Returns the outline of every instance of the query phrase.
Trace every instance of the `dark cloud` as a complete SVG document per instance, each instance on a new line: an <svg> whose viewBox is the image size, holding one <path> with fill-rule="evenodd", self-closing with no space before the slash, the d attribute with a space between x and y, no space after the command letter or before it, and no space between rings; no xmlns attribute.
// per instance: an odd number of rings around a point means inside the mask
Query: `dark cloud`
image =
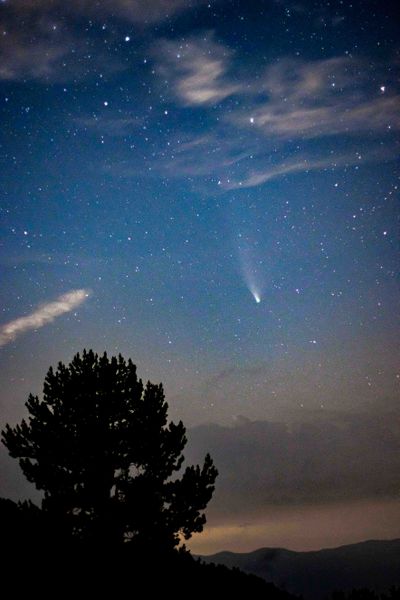
<svg viewBox="0 0 400 600"><path fill-rule="evenodd" d="M308 422L291 422L251 421L241 417L235 426L202 425L189 431L190 448L186 458L197 461L206 450L211 453L220 472L215 498L210 509L213 515L234 514L261 514L269 506L293 506L365 499L394 498L398 495L398 474L400 467L400 437L399 416L388 415L379 417L360 414L329 413L324 419L311 418Z"/></svg>

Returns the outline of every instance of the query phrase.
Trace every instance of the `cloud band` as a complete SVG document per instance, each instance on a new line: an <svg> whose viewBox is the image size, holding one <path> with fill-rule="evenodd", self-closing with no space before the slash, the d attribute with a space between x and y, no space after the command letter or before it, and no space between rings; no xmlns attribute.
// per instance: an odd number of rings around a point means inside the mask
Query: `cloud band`
<svg viewBox="0 0 400 600"><path fill-rule="evenodd" d="M86 289L77 289L61 295L54 301L42 305L35 311L27 316L18 318L0 327L0 348L13 341L21 334L32 329L37 329L55 320L57 317L69 312L84 302L90 296L90 291Z"/></svg>

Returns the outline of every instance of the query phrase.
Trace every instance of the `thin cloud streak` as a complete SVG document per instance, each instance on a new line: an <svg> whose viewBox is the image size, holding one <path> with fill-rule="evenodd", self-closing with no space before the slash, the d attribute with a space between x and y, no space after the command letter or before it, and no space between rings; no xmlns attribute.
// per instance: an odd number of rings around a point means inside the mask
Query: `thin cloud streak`
<svg viewBox="0 0 400 600"><path fill-rule="evenodd" d="M377 163L385 160L389 160L393 159L393 151L391 147L386 148L372 148L361 154L354 152L351 154L346 154L318 159L311 157L299 157L283 162L280 164L270 165L263 169L255 170L241 180L227 180L221 182L221 187L226 190L230 190L254 187L265 183L271 180L281 178L288 174L303 173L307 173L313 171L333 169L340 167L348 167L356 165L360 165L372 162Z"/></svg>
<svg viewBox="0 0 400 600"><path fill-rule="evenodd" d="M399 111L400 107L400 96L395 95L387 98L380 98L353 105L341 102L328 105L305 108L295 106L286 111L282 111L282 107L272 104L255 111L252 117L252 123L266 134L270 134L279 137L294 137L313 138L341 134L355 133L364 131L390 129L400 129Z"/></svg>
<svg viewBox="0 0 400 600"><path fill-rule="evenodd" d="M280 165L272 166L264 170L251 173L247 178L239 181L231 181L223 183L222 187L227 190L253 187L281 177L287 174L293 173L308 172L314 170L324 169L345 164L349 162L349 157L333 161L332 159L320 160L298 159L287 162Z"/></svg>
<svg viewBox="0 0 400 600"><path fill-rule="evenodd" d="M13 341L20 335L30 330L39 328L54 321L57 317L69 312L76 308L86 300L90 295L90 291L86 289L76 289L60 296L54 301L42 305L35 311L27 316L18 318L4 325L0 329L0 348Z"/></svg>
<svg viewBox="0 0 400 600"><path fill-rule="evenodd" d="M144 117L136 115L131 115L127 114L124 116L113 114L114 115L103 116L91 115L93 116L84 118L80 117L74 118L73 121L76 125L84 130L88 130L103 135L107 135L113 137L121 137L131 135L144 125L145 121Z"/></svg>

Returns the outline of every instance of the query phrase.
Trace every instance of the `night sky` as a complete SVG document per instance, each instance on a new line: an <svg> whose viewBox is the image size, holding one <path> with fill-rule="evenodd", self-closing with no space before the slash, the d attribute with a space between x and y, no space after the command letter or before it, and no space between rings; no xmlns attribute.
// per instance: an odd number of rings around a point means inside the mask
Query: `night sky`
<svg viewBox="0 0 400 600"><path fill-rule="evenodd" d="M188 458L199 460L209 450L220 472L217 490L208 510L210 527L191 544L194 551L249 550L273 544L302 550L373 538L400 538L400 463L398 227L400 106L398 20L394 2L285 0L254 1L114 0L0 0L0 308L1 426L21 420L28 392L40 393L47 368L85 348L132 357L141 378L164 383L171 418L182 418L189 431ZM15 499L30 495L32 490L2 447L0 495Z"/></svg>

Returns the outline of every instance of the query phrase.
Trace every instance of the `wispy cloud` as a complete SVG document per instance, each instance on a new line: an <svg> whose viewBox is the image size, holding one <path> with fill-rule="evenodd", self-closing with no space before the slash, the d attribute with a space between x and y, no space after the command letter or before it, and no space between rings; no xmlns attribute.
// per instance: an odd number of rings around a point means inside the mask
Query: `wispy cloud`
<svg viewBox="0 0 400 600"><path fill-rule="evenodd" d="M53 321L58 317L75 309L89 297L90 291L86 289L77 289L69 292L58 297L55 301L49 302L40 306L31 314L14 320L0 327L0 348L13 341L20 335L27 331L39 328Z"/></svg>
<svg viewBox="0 0 400 600"><path fill-rule="evenodd" d="M256 186L264 183L270 180L281 177L287 174L292 173L308 171L322 168L333 165L331 161L312 161L305 159L301 160L297 159L293 159L288 162L279 164L280 165L269 166L259 171L253 171L243 179L234 181L230 180L223 182L223 188L228 190L232 189L247 188Z"/></svg>
<svg viewBox="0 0 400 600"><path fill-rule="evenodd" d="M267 136L277 138L297 138L308 139L341 134L351 134L367 131L377 131L400 128L400 95L379 85L368 77L368 66L363 61L345 57L338 57L329 59L314 61L308 61L284 59L267 69L261 88L267 96L266 100L259 103L255 102L246 115L238 112L231 117L234 122L260 131Z"/></svg>
<svg viewBox="0 0 400 600"><path fill-rule="evenodd" d="M93 15L103 14L114 15L121 19L143 25L148 25L164 21L186 10L191 9L206 3L206 0L196 0L189 2L186 0L146 0L146 3L141 0L104 0L99 4L95 3L91 0L75 0L76 5L85 13L89 13Z"/></svg>
<svg viewBox="0 0 400 600"><path fill-rule="evenodd" d="M394 133L400 128L400 95L393 74L394 70L378 64L370 65L366 59L342 56L319 60L282 57L249 76L237 52L218 41L211 30L183 39L162 39L153 43L148 54L154 61L154 72L159 74L160 95L164 100L173 101L185 117L185 110L190 109L191 132L185 129L186 119L182 119L182 127L175 137L168 133L168 143L163 146L162 138L157 139L156 150L151 156L137 157L120 164L107 165L107 171L115 175L129 177L138 175L195 178L223 190L252 187L292 174L393 159L395 155ZM81 117L74 122L94 132L116 137L133 135L142 125L144 117L110 113L106 116ZM219 104L218 119L214 120L209 109ZM208 110L211 126L205 127L204 113Z"/></svg>
<svg viewBox="0 0 400 600"><path fill-rule="evenodd" d="M119 113L115 113L107 116L92 115L91 117L79 117L73 119L74 123L83 129L114 137L122 137L133 133L145 123L145 118L138 115L131 115L127 114L123 116Z"/></svg>
<svg viewBox="0 0 400 600"><path fill-rule="evenodd" d="M400 129L400 95L389 71L375 64L373 74L366 60L349 56L307 61L300 59L281 58L256 77L250 78L232 71L237 67L236 55L226 47L215 42L211 32L184 42L163 41L158 56L163 74L171 85L180 104L189 107L213 105L233 95L241 98L241 107L232 110L232 105L220 111L218 123L214 123L213 130L202 134L200 143L175 149L172 159L154 167L157 172L166 167L177 176L205 176L217 182L224 190L253 187L290 174L390 160L395 156L393 140L390 133ZM345 137L347 152L333 148L334 138ZM379 142L377 136L388 135L384 146ZM371 133L375 137L371 144Z"/></svg>
<svg viewBox="0 0 400 600"><path fill-rule="evenodd" d="M0 38L0 80L37 79L43 80L57 73L57 80L59 76L58 72L62 70L61 64L62 60L68 53L72 39L70 35L65 32L63 34L58 30L56 21L51 22L43 18L38 21L33 20L30 25L33 35L29 37L23 26L19 27L12 19L4 28L3 34Z"/></svg>
<svg viewBox="0 0 400 600"><path fill-rule="evenodd" d="M172 80L175 93L184 104L197 106L214 104L239 91L240 86L227 78L232 51L214 41L212 32L208 32L202 36L191 37L188 41L183 42L167 40L158 43L154 53L158 62L160 70L167 79Z"/></svg>
<svg viewBox="0 0 400 600"><path fill-rule="evenodd" d="M276 164L272 164L265 157L258 159L259 169L246 169L242 178L236 178L222 179L220 184L223 189L229 190L254 187L290 174L301 173L307 173L322 170L326 171L344 167L348 168L373 163L377 163L392 159L395 151L394 146L390 144L385 147L370 144L372 145L362 153L355 151L341 154L337 153L330 155L316 158L315 155L300 155L291 157Z"/></svg>
<svg viewBox="0 0 400 600"><path fill-rule="evenodd" d="M18 21L13 14L6 16L2 24L3 28L0 38L0 80L12 81L25 80L37 80L43 82L65 82L80 78L101 69L104 72L113 73L125 68L118 59L106 52L101 45L97 45L96 50L88 56L86 40L76 34L68 19L63 20L60 14L54 17L48 14L36 11L23 13Z"/></svg>
<svg viewBox="0 0 400 600"><path fill-rule="evenodd" d="M184 11L205 3L205 0L195 0L189 3L185 0L150 0L146 2L142 0L104 0L100 3L89 0L71 0L67 3L63 0L14 0L10 2L0 2L1 20L2 29L0 39L0 80L8 80L35 79L41 81L69 81L96 71L96 64L103 72L114 72L127 67L119 58L110 54L98 40L88 32L85 40L78 31L80 19L85 18L103 24L111 21L115 26L104 29L109 41L117 38L122 27L136 28L138 35L145 28L168 19ZM91 52L88 52L88 41L90 37Z"/></svg>
<svg viewBox="0 0 400 600"><path fill-rule="evenodd" d="M163 21L185 10L204 4L206 0L193 0L189 3L185 0L148 0L144 3L143 0L104 0L100 3L89 0L70 0L67 4L62 0L21 0L13 0L13 9L21 10L43 14L48 13L53 14L60 11L70 16L78 14L102 19L106 16L116 17L123 20L146 25Z"/></svg>
<svg viewBox="0 0 400 600"><path fill-rule="evenodd" d="M345 155L321 159L316 159L304 157L293 158L276 165L269 165L259 170L250 172L242 180L230 180L222 182L222 187L227 190L232 189L247 188L257 186L271 180L279 178L292 173L300 173L326 169L333 169L340 166L349 166L355 164L360 163L360 155L354 153L351 155Z"/></svg>
<svg viewBox="0 0 400 600"><path fill-rule="evenodd" d="M142 176L157 177L161 176L170 179L185 177L187 180L201 178L206 179L216 185L218 180L228 181L230 171L239 163L248 157L249 149L242 150L237 144L236 139L223 138L213 133L209 133L202 135L186 135L182 133L170 137L167 144L160 145L157 152L153 154L152 160L136 160L134 164L126 161L111 163L105 167L106 173L121 177L133 177Z"/></svg>

